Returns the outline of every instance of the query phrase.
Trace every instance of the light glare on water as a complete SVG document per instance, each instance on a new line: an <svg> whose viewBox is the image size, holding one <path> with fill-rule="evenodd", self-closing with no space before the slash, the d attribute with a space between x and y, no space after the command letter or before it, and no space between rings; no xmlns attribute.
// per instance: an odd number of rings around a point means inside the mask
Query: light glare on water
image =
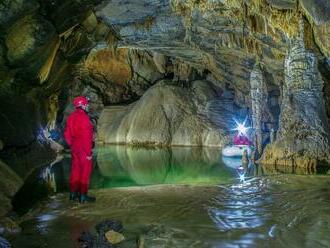
<svg viewBox="0 0 330 248"><path fill-rule="evenodd" d="M125 228L126 243L121 247L136 247L136 238L144 237L146 247L190 247L194 248L239 247L329 247L330 217L330 180L329 176L305 175L282 175L258 176L259 168L248 168L243 174L238 174L236 169L228 167L222 163L219 151L206 149L196 150L185 148L175 150L136 150L123 147L112 147L99 149L97 161L98 168L94 177L92 194L97 197L97 203L81 205L68 202L66 193L59 193L49 200L45 208L23 224L23 233L12 240L14 247L40 247L40 243L44 247L76 247L77 239L82 231L88 230L92 231L94 226L101 221L108 218L121 220ZM57 176L68 177L67 161L63 163L63 167ZM244 180L238 176L244 174ZM66 189L57 185L58 189Z"/></svg>

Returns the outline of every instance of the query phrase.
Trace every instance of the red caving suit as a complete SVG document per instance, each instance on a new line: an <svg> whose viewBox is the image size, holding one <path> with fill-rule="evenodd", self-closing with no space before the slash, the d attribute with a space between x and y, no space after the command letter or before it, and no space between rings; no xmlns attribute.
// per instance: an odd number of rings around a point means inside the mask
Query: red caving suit
<svg viewBox="0 0 330 248"><path fill-rule="evenodd" d="M88 189L92 170L92 158L91 160L92 153L93 131L93 127L89 118L89 117L85 111L79 108L78 108L71 114L70 114L67 120L64 135L66 141L70 147L71 151L72 161L70 179L70 192L79 192L82 194L87 194Z"/></svg>
<svg viewBox="0 0 330 248"><path fill-rule="evenodd" d="M242 135L236 134L233 140L234 145L252 145L252 143L246 136Z"/></svg>

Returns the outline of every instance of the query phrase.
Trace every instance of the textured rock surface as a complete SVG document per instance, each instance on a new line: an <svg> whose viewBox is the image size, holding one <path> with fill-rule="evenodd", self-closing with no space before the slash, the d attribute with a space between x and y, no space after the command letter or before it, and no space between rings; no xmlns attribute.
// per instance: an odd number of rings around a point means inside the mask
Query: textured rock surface
<svg viewBox="0 0 330 248"><path fill-rule="evenodd" d="M193 82L196 86L196 90L191 92L187 89L172 85L167 81L162 81L147 91L139 101L128 108L125 108L116 115L111 113L111 108L102 114L99 121L99 141L107 143L143 144L166 145L182 145L205 146L222 146L228 141L223 130L216 129L212 123L203 117L204 112L200 111L206 104L205 99L211 99L205 94L213 94L213 99L217 96L210 86L207 92L197 92L199 82ZM202 82L206 84L209 82Z"/></svg>
<svg viewBox="0 0 330 248"><path fill-rule="evenodd" d="M159 140L166 144L187 144L216 143L216 141L202 141L206 134L200 134L202 138L190 137L183 129L192 130L196 127L211 124L222 131L232 128L232 117L237 116L251 115L252 109L250 77L256 61L260 64L267 95L268 116L262 115L263 142L267 142L269 128L278 126L280 108L278 103L285 97L283 88L285 55L289 48L291 39L299 34L299 20L303 19L305 24L305 46L315 54L323 77L326 107L329 122L330 84L328 62L330 55L329 0L260 0L256 1L228 0L152 0L101 1L89 0L47 0L41 1L5 0L0 2L0 96L1 124L0 137L8 147L32 144L35 140L36 130L42 126L54 127L63 125L70 102L75 95L86 94L91 97L96 120L105 105L133 103L142 97L157 102L147 92L160 78L173 81L173 87L184 86L172 94L167 86L157 94L159 104L152 108L141 101L130 106L123 112L116 109L114 115L121 115L126 126L119 130L126 130L118 136L120 142L127 141L134 143L136 138L143 142ZM132 113L139 110L139 116L146 115L138 106L160 113L157 117L165 131L157 137L155 129L147 129L150 134L139 133L142 128L149 128ZM193 95L192 80L209 80L223 90L224 97L214 99L212 93ZM189 119L194 108L199 118ZM188 114L180 108L182 103L188 110ZM181 120L176 113L185 114L185 118ZM26 104L28 110L22 113L21 108ZM172 104L172 97L181 99ZM149 119L155 127L157 120ZM115 126L125 125L117 121ZM302 76L303 82L310 80ZM168 109L167 99L172 107ZM192 97L195 101L186 101ZM162 96L169 93L169 98ZM165 121L169 116L174 118ZM26 132L22 131L26 125Z"/></svg>
<svg viewBox="0 0 330 248"><path fill-rule="evenodd" d="M263 134L262 125L267 113L267 89L265 84L263 75L259 64L256 64L251 74L250 80L251 88L251 94L252 116L252 122L255 134L255 146L257 149L258 155L262 153L263 138Z"/></svg>
<svg viewBox="0 0 330 248"><path fill-rule="evenodd" d="M272 6L279 9L294 9L295 5L296 7L297 1L298 0L267 0L268 3Z"/></svg>
<svg viewBox="0 0 330 248"><path fill-rule="evenodd" d="M5 0L0 2L0 26L3 30L4 29L11 25L17 20L20 18L35 12L37 11L39 7L39 3L37 1L31 0Z"/></svg>
<svg viewBox="0 0 330 248"><path fill-rule="evenodd" d="M11 210L11 199L18 190L22 185L23 183L22 179L3 162L0 159L0 175L1 179L0 184L0 203L1 201L0 210L0 218L5 215L5 214Z"/></svg>
<svg viewBox="0 0 330 248"><path fill-rule="evenodd" d="M317 68L317 63L315 55L306 51L304 44L303 37L292 40L292 44L285 61L285 83L283 91L283 98L281 107L280 126L277 135L277 139L275 143L268 146L262 158L262 162L266 163L308 168L315 169L319 166L325 165L330 163L330 154L329 129L326 117L324 100L322 91L324 83Z"/></svg>
<svg viewBox="0 0 330 248"><path fill-rule="evenodd" d="M112 49L105 48L101 49L96 49L91 52L84 63L83 67L79 68L80 72L79 77L81 80L89 84L99 92L105 104L110 104L128 102L134 100L143 95L144 92L159 79L162 78L162 73L159 72L153 58L153 54L150 54L146 51L142 51L127 49L118 49L115 51Z"/></svg>
<svg viewBox="0 0 330 248"><path fill-rule="evenodd" d="M38 72L42 69L42 66L50 60L52 60L52 53L57 42L57 37L55 33L55 30L51 23L40 16L33 16L29 15L22 18L15 22L8 30L5 39L5 44L7 48L7 57L10 65L17 67L20 66L24 72L32 76L37 77Z"/></svg>
<svg viewBox="0 0 330 248"><path fill-rule="evenodd" d="M315 40L318 45L324 54L328 57L330 57L330 46L329 42L330 36L330 6L329 1L325 0L319 0L315 1L309 0L301 0L301 5L305 12L307 17L312 24Z"/></svg>

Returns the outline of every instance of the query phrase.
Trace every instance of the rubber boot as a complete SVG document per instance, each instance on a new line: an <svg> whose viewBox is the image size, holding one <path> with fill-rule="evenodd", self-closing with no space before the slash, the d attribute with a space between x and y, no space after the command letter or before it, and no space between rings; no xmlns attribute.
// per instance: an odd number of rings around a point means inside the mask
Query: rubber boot
<svg viewBox="0 0 330 248"><path fill-rule="evenodd" d="M71 201L73 201L80 200L80 196L79 198L80 194L77 192L70 192L69 199Z"/></svg>
<svg viewBox="0 0 330 248"><path fill-rule="evenodd" d="M91 196L85 195L87 194L82 194L80 197L80 203L93 202L97 201L96 200L96 198Z"/></svg>

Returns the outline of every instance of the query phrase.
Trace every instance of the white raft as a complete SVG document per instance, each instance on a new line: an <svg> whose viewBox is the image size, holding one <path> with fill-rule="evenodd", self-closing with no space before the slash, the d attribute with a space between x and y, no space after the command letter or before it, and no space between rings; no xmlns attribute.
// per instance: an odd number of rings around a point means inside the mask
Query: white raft
<svg viewBox="0 0 330 248"><path fill-rule="evenodd" d="M222 155L226 157L242 157L243 155L244 150L247 150L247 155L250 156L251 154L251 150L250 146L246 145L231 145L233 146L228 146L223 149L222 151Z"/></svg>

